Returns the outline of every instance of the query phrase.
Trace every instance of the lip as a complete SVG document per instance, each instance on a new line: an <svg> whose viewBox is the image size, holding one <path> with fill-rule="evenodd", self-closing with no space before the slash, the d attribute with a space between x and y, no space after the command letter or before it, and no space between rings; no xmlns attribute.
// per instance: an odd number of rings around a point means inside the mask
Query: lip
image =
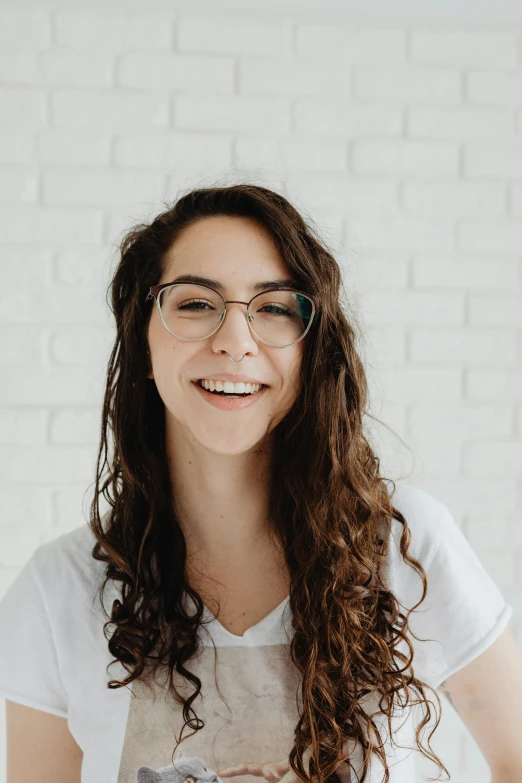
<svg viewBox="0 0 522 783"><path fill-rule="evenodd" d="M233 374L224 372L226 373L218 373L214 375L209 375L201 376L198 378L193 378L192 381L195 382L202 379L209 379L225 381L230 381L234 383L242 382L247 383L259 383L264 386L268 386L263 381L250 377L244 374Z"/></svg>
<svg viewBox="0 0 522 783"><path fill-rule="evenodd" d="M199 382L193 380L191 383L207 402L214 407L224 411L232 411L241 410L255 404L264 393L268 390L268 386L263 386L258 392L244 397L228 398L213 394L207 391L197 383Z"/></svg>

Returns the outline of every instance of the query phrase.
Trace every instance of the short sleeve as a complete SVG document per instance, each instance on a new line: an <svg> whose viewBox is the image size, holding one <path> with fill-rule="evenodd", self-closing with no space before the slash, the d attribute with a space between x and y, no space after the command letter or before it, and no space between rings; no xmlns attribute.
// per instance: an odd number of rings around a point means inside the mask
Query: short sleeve
<svg viewBox="0 0 522 783"><path fill-rule="evenodd" d="M62 717L67 717L67 697L60 674L57 653L51 629L46 603L33 554L17 575L0 601L0 697Z"/></svg>
<svg viewBox="0 0 522 783"><path fill-rule="evenodd" d="M413 665L414 675L435 689L448 677L465 666L488 648L507 626L513 612L512 606L507 604L500 590L486 570L447 507L437 502L440 510L437 521L437 542L434 553L425 567L427 579L427 592L424 600L409 617L410 629L419 637L428 641L420 642L411 638L415 651ZM415 602L408 604L410 609L421 597L422 585L418 576L419 587Z"/></svg>

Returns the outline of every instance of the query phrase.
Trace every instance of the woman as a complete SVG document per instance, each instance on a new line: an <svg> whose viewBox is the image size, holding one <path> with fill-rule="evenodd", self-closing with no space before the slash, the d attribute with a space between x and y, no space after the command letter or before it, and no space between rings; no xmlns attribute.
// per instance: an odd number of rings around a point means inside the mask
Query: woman
<svg viewBox="0 0 522 783"><path fill-rule="evenodd" d="M446 507L421 489L386 481L362 428L368 394L364 370L354 344L354 332L340 303L341 273L336 261L284 196L256 185L240 185L191 191L149 224L138 225L125 237L111 287L117 337L109 362L95 492L89 524L40 546L0 604L0 628L12 634L0 666L2 690L7 699L65 718L82 754L82 781L223 781L236 776L243 783L257 776L269 781L413 781L412 743L449 773L438 757L419 742L420 731L431 716L427 691L432 689L478 654L506 627L512 611L473 553ZM28 652L12 620L20 607L39 652ZM423 721L414 731L412 705L427 708ZM107 613L101 599L107 586L113 600ZM428 594L429 603L421 614L409 616ZM99 501L102 492L111 508L101 517ZM106 682L105 671L117 664L118 676ZM109 457L108 428L113 434L113 454Z"/></svg>

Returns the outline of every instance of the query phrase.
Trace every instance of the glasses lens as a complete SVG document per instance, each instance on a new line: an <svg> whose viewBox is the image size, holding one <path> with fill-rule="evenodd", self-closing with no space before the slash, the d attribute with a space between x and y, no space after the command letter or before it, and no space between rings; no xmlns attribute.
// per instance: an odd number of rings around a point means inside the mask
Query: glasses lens
<svg viewBox="0 0 522 783"><path fill-rule="evenodd" d="M223 300L217 292L203 286L192 284L175 284L160 290L159 301L162 318L166 327L173 336L188 340L203 339L215 332L221 323L224 311ZM273 346L283 347L294 343L302 337L311 322L314 310L312 301L306 296L293 291L279 291L275 290L259 294L252 300L249 311L250 324L253 332L264 342Z"/></svg>
<svg viewBox="0 0 522 783"><path fill-rule="evenodd" d="M163 320L168 330L175 336L187 340L197 340L208 336L217 329L221 322L224 309L222 298L214 291L202 286L190 284L176 284L160 290L159 303Z"/></svg>
<svg viewBox="0 0 522 783"><path fill-rule="evenodd" d="M282 290L263 293L254 298L250 307L251 327L255 334L263 341L274 346L286 346L294 343L301 338L309 326L313 313L313 303L308 297L291 290Z"/></svg>

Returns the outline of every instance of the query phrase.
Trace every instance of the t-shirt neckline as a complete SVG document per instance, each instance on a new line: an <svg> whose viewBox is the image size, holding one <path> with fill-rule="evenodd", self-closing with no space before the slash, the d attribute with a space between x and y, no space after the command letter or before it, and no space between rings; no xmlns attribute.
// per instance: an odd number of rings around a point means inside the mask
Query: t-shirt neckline
<svg viewBox="0 0 522 783"><path fill-rule="evenodd" d="M203 606L212 624L219 628L220 632L225 634L237 640L242 640L253 635L256 631L272 622L272 620L279 618L289 600L289 594L280 603L277 607L276 607L257 623L247 628L242 635L235 634L226 629L212 613L205 604Z"/></svg>
<svg viewBox="0 0 522 783"><path fill-rule="evenodd" d="M203 604L202 624L199 631L203 633L201 638L204 645L215 643L218 646L258 646L280 644L288 644L293 634L291 612L289 608L290 595L287 595L276 607L257 623L247 629L243 635L237 635L227 630L212 613L207 606ZM195 601L189 593L185 591L185 603L195 609Z"/></svg>

